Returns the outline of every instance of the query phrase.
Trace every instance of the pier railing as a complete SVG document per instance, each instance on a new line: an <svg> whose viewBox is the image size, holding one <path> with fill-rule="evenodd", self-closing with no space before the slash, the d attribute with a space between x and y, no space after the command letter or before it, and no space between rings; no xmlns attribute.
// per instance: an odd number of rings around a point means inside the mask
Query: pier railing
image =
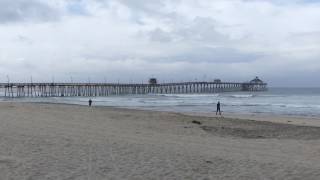
<svg viewBox="0 0 320 180"><path fill-rule="evenodd" d="M48 97L81 96L108 96L112 95L145 94L180 94L203 93L217 93L221 92L244 91L262 91L267 90L267 83L248 83L226 82L182 82L180 83L166 83L156 84L116 83L0 83L0 88L3 96L8 97Z"/></svg>

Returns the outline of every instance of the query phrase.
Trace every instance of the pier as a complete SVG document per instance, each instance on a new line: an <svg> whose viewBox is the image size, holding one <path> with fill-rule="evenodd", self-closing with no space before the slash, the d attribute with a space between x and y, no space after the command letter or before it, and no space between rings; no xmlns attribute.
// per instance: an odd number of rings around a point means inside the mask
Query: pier
<svg viewBox="0 0 320 180"><path fill-rule="evenodd" d="M152 94L196 94L194 93L202 94L227 92L242 91L263 91L267 90L267 84L256 77L255 79L249 82L240 83L238 82L222 82L221 80L217 79L213 81L188 82L170 83L157 83L156 78L151 78L148 83L143 83L139 84L133 83L66 83L0 83L1 92L4 92L3 96L6 97L70 97L81 96L85 97L98 96L125 95Z"/></svg>

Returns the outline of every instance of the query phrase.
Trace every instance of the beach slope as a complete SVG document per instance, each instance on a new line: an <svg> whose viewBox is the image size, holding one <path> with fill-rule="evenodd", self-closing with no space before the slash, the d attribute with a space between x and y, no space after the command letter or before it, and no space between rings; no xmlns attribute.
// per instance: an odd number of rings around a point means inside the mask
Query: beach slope
<svg viewBox="0 0 320 180"><path fill-rule="evenodd" d="M320 178L320 127L299 126L269 122L185 115L176 113L121 109L102 107L91 107L71 105L24 103L12 103L6 102L0 104L0 179L30 179L34 180L55 179L194 179L241 179L246 180L255 179L299 179L312 180Z"/></svg>

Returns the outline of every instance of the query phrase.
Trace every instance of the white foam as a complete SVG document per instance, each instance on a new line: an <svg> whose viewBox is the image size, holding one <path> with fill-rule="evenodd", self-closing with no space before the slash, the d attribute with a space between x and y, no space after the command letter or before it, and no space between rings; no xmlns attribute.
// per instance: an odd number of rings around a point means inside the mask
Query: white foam
<svg viewBox="0 0 320 180"><path fill-rule="evenodd" d="M185 98L189 98L204 97L219 97L219 94L158 94L158 96L173 97Z"/></svg>
<svg viewBox="0 0 320 180"><path fill-rule="evenodd" d="M250 98L255 96L252 94L237 94L235 95L230 95L230 97L237 98Z"/></svg>

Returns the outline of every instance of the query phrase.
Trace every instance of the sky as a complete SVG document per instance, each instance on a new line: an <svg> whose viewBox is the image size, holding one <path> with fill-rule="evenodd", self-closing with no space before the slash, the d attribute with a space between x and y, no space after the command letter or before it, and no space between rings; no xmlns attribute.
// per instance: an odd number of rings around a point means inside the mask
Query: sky
<svg viewBox="0 0 320 180"><path fill-rule="evenodd" d="M147 82L149 77L156 77L159 82L186 81L193 81L197 80L210 81L219 77L222 81L245 82L258 76L271 86L294 87L320 87L320 0L160 0L13 0L0 0L0 82L31 82L71 82Z"/></svg>

